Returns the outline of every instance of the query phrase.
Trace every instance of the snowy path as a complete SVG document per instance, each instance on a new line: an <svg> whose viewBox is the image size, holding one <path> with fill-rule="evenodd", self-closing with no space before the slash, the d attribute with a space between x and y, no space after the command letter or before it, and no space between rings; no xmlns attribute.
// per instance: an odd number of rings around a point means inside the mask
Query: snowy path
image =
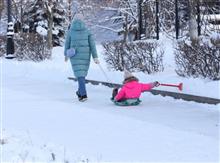
<svg viewBox="0 0 220 163"><path fill-rule="evenodd" d="M50 63L41 63L41 66L30 64L16 63L9 61L3 61L3 91L3 121L4 137L7 141L7 144L3 145L3 161L48 161L52 160L51 152L56 155L56 161L80 161L88 159L88 161L159 161L174 162L185 161L195 162L194 161L218 162L219 156L219 106L200 104L156 96L146 93L142 97L142 105L133 107L116 107L110 101L111 89L101 86L87 85L89 100L84 103L78 102L75 96L75 92L77 84L67 80L67 72L58 70L59 68L50 67Z"/></svg>

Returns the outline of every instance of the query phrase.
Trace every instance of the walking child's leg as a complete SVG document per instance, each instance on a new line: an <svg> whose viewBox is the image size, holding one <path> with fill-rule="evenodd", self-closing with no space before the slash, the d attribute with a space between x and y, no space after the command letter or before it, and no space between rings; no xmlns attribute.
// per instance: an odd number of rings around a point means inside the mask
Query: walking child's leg
<svg viewBox="0 0 220 163"><path fill-rule="evenodd" d="M79 96L83 96L87 95L86 89L85 78L86 77L78 77L78 85L79 89L78 87L78 93L81 95Z"/></svg>

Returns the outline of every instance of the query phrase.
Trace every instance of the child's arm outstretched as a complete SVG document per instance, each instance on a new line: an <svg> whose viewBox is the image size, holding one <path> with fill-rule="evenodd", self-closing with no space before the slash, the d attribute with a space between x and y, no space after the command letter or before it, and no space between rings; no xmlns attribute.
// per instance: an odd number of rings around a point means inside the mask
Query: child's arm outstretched
<svg viewBox="0 0 220 163"><path fill-rule="evenodd" d="M142 84L144 83L141 84L142 88L142 93L144 91L148 91L155 87L157 87L161 84L157 81L156 81L152 83Z"/></svg>

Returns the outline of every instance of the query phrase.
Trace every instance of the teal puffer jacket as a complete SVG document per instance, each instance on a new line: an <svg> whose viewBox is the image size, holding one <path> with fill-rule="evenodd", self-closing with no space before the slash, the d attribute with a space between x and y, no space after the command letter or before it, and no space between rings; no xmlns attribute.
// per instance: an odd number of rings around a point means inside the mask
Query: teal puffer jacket
<svg viewBox="0 0 220 163"><path fill-rule="evenodd" d="M98 58L96 47L92 35L85 25L82 21L77 19L73 21L69 30L66 36L65 45L65 49L64 53L66 56L66 53L67 49L71 48L75 48L76 52L76 54L75 56L70 58L71 63L72 67L75 77L86 77L89 69L91 54L93 58Z"/></svg>

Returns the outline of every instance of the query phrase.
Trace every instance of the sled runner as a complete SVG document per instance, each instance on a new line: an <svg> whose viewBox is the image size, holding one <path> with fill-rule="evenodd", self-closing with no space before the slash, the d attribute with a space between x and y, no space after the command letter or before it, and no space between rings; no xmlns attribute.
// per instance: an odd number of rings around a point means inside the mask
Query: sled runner
<svg viewBox="0 0 220 163"><path fill-rule="evenodd" d="M121 101L115 101L115 100L111 98L111 100L115 105L120 106L135 106L140 104L141 102L142 101L138 98L134 99L129 99Z"/></svg>

